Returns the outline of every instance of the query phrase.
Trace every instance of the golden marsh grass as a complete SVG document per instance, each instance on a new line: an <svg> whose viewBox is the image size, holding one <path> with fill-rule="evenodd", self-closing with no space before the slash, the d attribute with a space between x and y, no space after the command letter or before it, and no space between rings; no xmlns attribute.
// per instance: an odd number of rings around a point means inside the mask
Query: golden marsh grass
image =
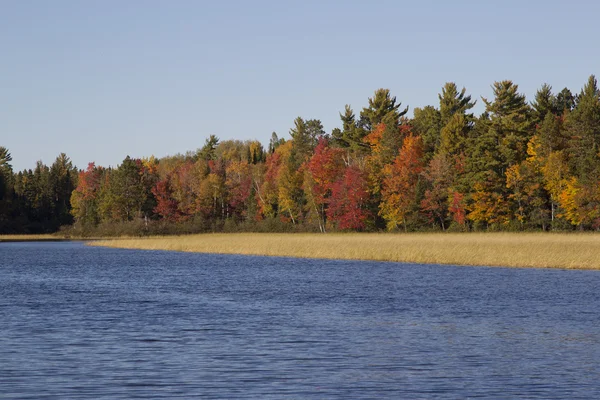
<svg viewBox="0 0 600 400"><path fill-rule="evenodd" d="M23 235L0 235L0 242L8 242L31 241L53 241L66 239L64 237L48 234L31 235L27 235L21 234Z"/></svg>
<svg viewBox="0 0 600 400"><path fill-rule="evenodd" d="M205 234L181 236L107 240L89 243L94 246L104 246L121 248L209 253L279 256L310 258L345 259L464 265L582 269L600 269L600 234L520 233L448 233L384 234L362 233L336 234L280 234L240 233L236 234Z"/></svg>

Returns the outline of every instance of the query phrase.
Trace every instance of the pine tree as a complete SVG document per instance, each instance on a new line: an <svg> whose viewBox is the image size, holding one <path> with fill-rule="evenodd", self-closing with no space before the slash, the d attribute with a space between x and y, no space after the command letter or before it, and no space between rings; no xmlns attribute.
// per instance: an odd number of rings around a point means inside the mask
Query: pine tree
<svg viewBox="0 0 600 400"><path fill-rule="evenodd" d="M401 111L400 112L401 102L396 103L396 97L391 96L389 89L378 89L375 92L373 97L368 99L369 106L364 108L361 112L361 123L366 131L370 131L376 127L380 123L385 122L392 125L398 125L401 117L405 115L408 111L408 107Z"/></svg>
<svg viewBox="0 0 600 400"><path fill-rule="evenodd" d="M294 122L294 127L290 129L290 135L292 138L292 144L291 161L294 169L297 169L304 161L310 157L313 149L313 141L309 134L306 122L303 118L297 117Z"/></svg>
<svg viewBox="0 0 600 400"><path fill-rule="evenodd" d="M12 161L12 157L7 148L0 146L0 233L11 233L13 226L12 215L13 198L12 167L10 163Z"/></svg>
<svg viewBox="0 0 600 400"><path fill-rule="evenodd" d="M342 128L334 130L332 134L333 145L338 147L347 148L352 152L362 152L369 147L362 141L368 132L357 122L354 112L350 106L351 105L345 105L344 112L339 114L342 124Z"/></svg>
<svg viewBox="0 0 600 400"><path fill-rule="evenodd" d="M272 134L269 142L268 153L270 154L274 153L278 146L286 142L284 138L278 138L278 136L276 132L272 132Z"/></svg>
<svg viewBox="0 0 600 400"><path fill-rule="evenodd" d="M547 114L559 115L558 114L563 111L559 109L558 106L556 97L552 93L552 88L549 84L544 83L540 89L536 92L534 102L532 103L532 107L534 111L534 117L537 123L540 123L545 120Z"/></svg>
<svg viewBox="0 0 600 400"><path fill-rule="evenodd" d="M442 93L438 95L440 103L440 109L441 125L444 126L449 123L449 122L455 114L467 115L467 111L475 107L476 101L471 102L471 96L466 94L466 89L463 87L459 94L456 84L453 82L447 82L442 89ZM472 120L473 116L471 113L467 116Z"/></svg>
<svg viewBox="0 0 600 400"><path fill-rule="evenodd" d="M436 152L440 144L440 134L442 127L442 120L440 112L434 106L426 106L422 108L414 108L414 116L410 123L411 126L414 133L422 138L424 149L424 154L426 159L431 159Z"/></svg>
<svg viewBox="0 0 600 400"><path fill-rule="evenodd" d="M61 153L56 159L50 168L50 185L52 193L53 209L53 216L56 225L55 229L64 225L69 225L73 223L73 217L71 214L71 207L70 200L72 192L77 186L77 171L73 166L71 161L65 153Z"/></svg>
<svg viewBox="0 0 600 400"><path fill-rule="evenodd" d="M208 160L212 160L216 159L216 149L219 143L219 138L216 136L211 134L205 141L205 143L202 148L197 151L197 158L208 161Z"/></svg>
<svg viewBox="0 0 600 400"><path fill-rule="evenodd" d="M547 113L541 124L538 125L537 133L539 140L541 156L546 157L553 151L559 151L566 148L568 139L563 125L563 118L560 116L556 116L551 113Z"/></svg>
<svg viewBox="0 0 600 400"><path fill-rule="evenodd" d="M100 202L99 207L104 220L122 222L129 221L141 216L142 208L146 200L147 194L143 185L140 172L141 160L136 160L127 156L116 170L109 170L101 187L100 194Z"/></svg>
<svg viewBox="0 0 600 400"><path fill-rule="evenodd" d="M453 115L446 125L441 129L441 138L438 152L447 156L450 157L456 156L460 154L464 151L465 145L470 133L471 127L465 115L460 113L458 113Z"/></svg>
<svg viewBox="0 0 600 400"><path fill-rule="evenodd" d="M504 164L502 174L509 166L522 161L526 158L526 151L527 143L533 135L533 121L531 117L531 107L526 103L525 96L518 93L518 85L513 84L510 80L493 83L493 89L495 98L493 102L486 99L482 99L486 105L486 112L490 114L491 120L490 129L494 131L494 135L498 138L497 150L501 156L502 160Z"/></svg>
<svg viewBox="0 0 600 400"><path fill-rule="evenodd" d="M564 88L557 94L556 99L556 108L558 113L561 114L572 111L575 106L576 102L576 98L568 88Z"/></svg>
<svg viewBox="0 0 600 400"><path fill-rule="evenodd" d="M0 146L0 201L4 206L0 206L0 207L4 208L5 205L8 204L8 199L9 187L11 179L12 173L12 167L10 163L12 161L12 157L10 153L7 148Z"/></svg>
<svg viewBox="0 0 600 400"><path fill-rule="evenodd" d="M582 90L577 105L570 115L567 121L567 127L568 133L571 138L569 145L570 165L573 172L581 181L587 181L598 178L600 171L600 160L598 154L600 147L600 92L598 88L596 78L592 75Z"/></svg>

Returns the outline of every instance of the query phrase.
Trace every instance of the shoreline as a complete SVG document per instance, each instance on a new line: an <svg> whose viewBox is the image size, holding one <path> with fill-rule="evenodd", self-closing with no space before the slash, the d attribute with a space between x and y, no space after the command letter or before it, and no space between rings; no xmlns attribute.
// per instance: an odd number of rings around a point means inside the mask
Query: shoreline
<svg viewBox="0 0 600 400"><path fill-rule="evenodd" d="M600 270L600 235L591 233L399 233L342 233L316 234L234 233L212 233L194 235L98 240L86 245L116 248L147 250L159 250L204 253L327 259L400 262L405 263L495 267Z"/></svg>
<svg viewBox="0 0 600 400"><path fill-rule="evenodd" d="M57 236L50 234L35 234L31 235L23 234L18 235L0 235L0 243L17 242L53 242L73 240L74 239L63 237Z"/></svg>

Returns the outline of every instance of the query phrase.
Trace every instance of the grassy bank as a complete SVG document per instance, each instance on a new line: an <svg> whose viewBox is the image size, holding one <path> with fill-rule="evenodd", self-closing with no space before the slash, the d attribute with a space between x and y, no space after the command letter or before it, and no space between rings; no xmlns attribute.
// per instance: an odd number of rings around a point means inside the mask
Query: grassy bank
<svg viewBox="0 0 600 400"><path fill-rule="evenodd" d="M238 234L206 234L183 236L124 239L94 242L90 245L122 248L195 252L321 258L369 260L443 264L584 269L600 269L600 234L500 233L404 234L274 234L242 233Z"/></svg>
<svg viewBox="0 0 600 400"><path fill-rule="evenodd" d="M20 235L0 235L0 242L13 242L36 241L53 241L68 240L64 237L51 234L39 234L27 235L24 234Z"/></svg>
<svg viewBox="0 0 600 400"><path fill-rule="evenodd" d="M7 235L0 235L0 242L27 242L50 241L79 241L102 240L106 240L110 239L106 237L92 236L80 236L66 235L58 233L53 234L29 234ZM131 239L133 236L121 236L118 238L125 239Z"/></svg>

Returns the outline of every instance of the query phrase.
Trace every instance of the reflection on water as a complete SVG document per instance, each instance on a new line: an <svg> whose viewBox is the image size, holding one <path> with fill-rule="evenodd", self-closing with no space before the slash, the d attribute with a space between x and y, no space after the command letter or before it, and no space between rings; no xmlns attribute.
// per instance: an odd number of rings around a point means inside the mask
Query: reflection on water
<svg viewBox="0 0 600 400"><path fill-rule="evenodd" d="M135 398L310 399L519 397L526 398L600 398L600 346L598 272L406 265L391 263L355 262L131 251L85 247L79 243L4 243L0 247L0 398L94 399Z"/></svg>

